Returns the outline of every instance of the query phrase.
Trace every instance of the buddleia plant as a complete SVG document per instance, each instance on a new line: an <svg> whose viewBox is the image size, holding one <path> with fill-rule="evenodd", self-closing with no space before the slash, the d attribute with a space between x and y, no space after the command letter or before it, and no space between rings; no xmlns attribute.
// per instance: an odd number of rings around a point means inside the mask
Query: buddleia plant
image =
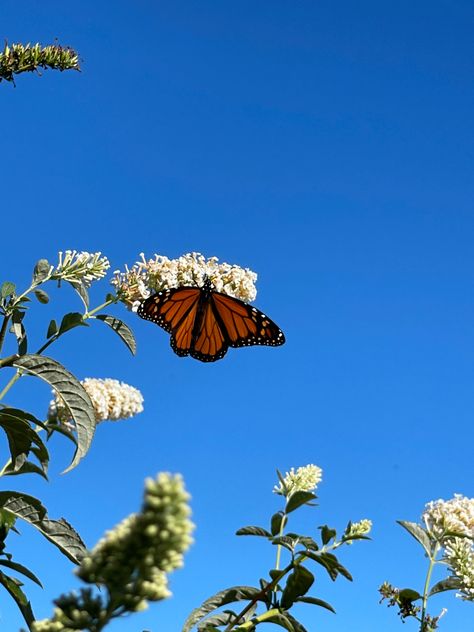
<svg viewBox="0 0 474 632"><path fill-rule="evenodd" d="M314 493L323 473L317 465L307 465L296 470L292 469L283 476L277 471L279 481L273 491L283 498L283 508L272 516L268 527L248 526L239 529L236 535L255 537L265 540L276 549L275 565L254 586L240 585L227 588L210 597L190 614L184 624L182 632L237 632L252 631L262 624L271 623L290 632L306 632L306 628L291 612L294 605L303 603L335 612L333 606L314 593L315 569L325 572L333 582L340 577L352 582L352 576L335 554L336 550L357 540L368 540L372 521L365 519L355 523L349 522L339 537L335 529L325 525L319 527L319 533L301 534L288 530L289 521L304 507L312 507L317 497Z"/></svg>
<svg viewBox="0 0 474 632"><path fill-rule="evenodd" d="M130 352L135 353L136 343L131 329L119 319L104 312L107 307L117 302L117 294L107 294L103 302L95 307L90 307L89 290L92 284L104 278L110 267L108 259L99 252L93 253L69 250L59 253L57 262L52 264L45 259L40 259L34 267L31 283L24 289L20 289L10 280L0 283L0 428L6 435L9 455L0 470L0 478L24 475L38 475L47 480L50 457L47 441L57 433L68 438L74 444L74 455L66 471L75 468L86 455L91 445L97 423L107 419L114 420L130 417L143 411L143 399L138 389L111 378L80 380L49 354L51 347L76 328L85 329L91 324L105 325L119 336ZM86 548L79 534L64 518L52 519L39 499L16 489L10 489L5 485L0 493L0 584L16 602L25 620L30 627L34 620L33 609L23 589L25 579L41 585L41 579L21 562L13 558L8 546L10 535L19 533L19 522L26 522L37 530L73 563L80 564L86 553ZM33 306L40 307L50 301L47 288L51 283L72 288L77 294L80 310L66 313L60 318L51 320L45 328L45 338L40 342L30 340L29 327ZM48 412L42 415L13 406L8 400L12 389L23 376L33 376L43 381L53 390L54 396Z"/></svg>

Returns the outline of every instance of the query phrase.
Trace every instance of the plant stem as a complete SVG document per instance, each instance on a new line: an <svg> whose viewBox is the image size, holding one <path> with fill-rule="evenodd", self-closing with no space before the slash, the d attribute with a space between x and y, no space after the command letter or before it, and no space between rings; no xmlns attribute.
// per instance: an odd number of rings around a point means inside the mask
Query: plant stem
<svg viewBox="0 0 474 632"><path fill-rule="evenodd" d="M281 544L278 544L277 548L276 561L276 565L274 569L279 570L280 566L281 552L282 548ZM281 520L280 529L278 536L282 538L284 528L287 522L287 515L288 514L284 513Z"/></svg>
<svg viewBox="0 0 474 632"><path fill-rule="evenodd" d="M98 312L104 308L108 306L117 302L116 298L112 299L110 299L106 301L97 307L92 310L85 313L83 319L84 321L88 318L92 317Z"/></svg>
<svg viewBox="0 0 474 632"><path fill-rule="evenodd" d="M437 542L434 548L430 557L430 561L425 581L423 592L422 606L422 610L420 624L420 632L428 632L424 626L426 615L429 588L430 583L433 570L436 563L436 557L440 547L440 546Z"/></svg>
<svg viewBox="0 0 474 632"><path fill-rule="evenodd" d="M21 376L22 374L20 370L17 370L17 371L4 388L0 393L0 400L4 399L3 398L10 389L18 380Z"/></svg>
<svg viewBox="0 0 474 632"><path fill-rule="evenodd" d="M296 565L293 560L288 566L284 568L278 576L270 583L258 593L236 617L233 622L229 623L227 627L224 630L224 632L231 632L234 628L251 609L263 596L274 589L278 584L279 581Z"/></svg>

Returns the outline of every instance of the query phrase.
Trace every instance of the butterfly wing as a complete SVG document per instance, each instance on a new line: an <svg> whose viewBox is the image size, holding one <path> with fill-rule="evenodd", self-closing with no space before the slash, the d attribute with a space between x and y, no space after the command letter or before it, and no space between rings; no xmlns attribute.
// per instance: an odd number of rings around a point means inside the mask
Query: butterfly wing
<svg viewBox="0 0 474 632"><path fill-rule="evenodd" d="M201 295L201 289L194 287L182 287L180 288L164 290L144 300L139 307L137 313L140 317L155 323L171 334L170 344L175 352L181 356L189 355L192 345L195 322L198 311L199 300Z"/></svg>
<svg viewBox="0 0 474 632"><path fill-rule="evenodd" d="M260 310L240 300L221 293L213 292L211 300L213 305L213 310L224 334L227 344L231 347L237 347L257 345L279 346L285 342L284 334L276 324Z"/></svg>

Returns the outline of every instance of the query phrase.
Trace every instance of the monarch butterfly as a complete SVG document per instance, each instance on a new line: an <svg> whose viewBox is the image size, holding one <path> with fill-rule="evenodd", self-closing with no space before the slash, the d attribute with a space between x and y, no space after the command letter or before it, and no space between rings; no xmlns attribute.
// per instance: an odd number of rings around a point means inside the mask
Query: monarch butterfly
<svg viewBox="0 0 474 632"><path fill-rule="evenodd" d="M188 355L203 362L213 362L224 357L229 347L240 347L254 345L280 346L285 342L284 334L272 320L256 308L240 300L216 291L210 280L206 278L203 287L189 287L185 286L161 291L144 300L139 306L137 313L141 317L157 324L171 334L170 346L179 357Z"/></svg>

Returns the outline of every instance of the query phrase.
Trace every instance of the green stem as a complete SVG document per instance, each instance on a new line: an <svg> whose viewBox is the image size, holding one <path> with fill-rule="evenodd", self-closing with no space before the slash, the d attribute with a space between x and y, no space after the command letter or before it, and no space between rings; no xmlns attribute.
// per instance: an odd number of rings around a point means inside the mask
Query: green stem
<svg viewBox="0 0 474 632"><path fill-rule="evenodd" d="M292 561L287 567L285 567L277 577L257 594L247 605L236 617L233 622L229 623L223 632L231 632L234 628L259 600L260 600L269 592L273 590L277 586L279 581L290 571L292 570L296 563Z"/></svg>
<svg viewBox="0 0 474 632"><path fill-rule="evenodd" d="M275 570L279 570L280 566L281 552L282 548L281 544L278 544L277 548L276 561ZM282 519L279 532L278 537L282 537L284 528L287 522L287 515L285 512L282 517Z"/></svg>
<svg viewBox="0 0 474 632"><path fill-rule="evenodd" d="M0 393L0 402L6 394L11 388L18 380L20 378L22 374L20 370L19 369L6 385L2 391Z"/></svg>
<svg viewBox="0 0 474 632"><path fill-rule="evenodd" d="M117 298L115 297L112 299L106 300L106 301L97 307L92 310L85 313L83 319L84 321L88 318L92 317L98 312L104 308L108 306L117 302Z"/></svg>
<svg viewBox="0 0 474 632"><path fill-rule="evenodd" d="M427 610L427 605L429 593L429 589L432 573L437 560L436 561L436 557L440 547L440 546L437 542L430 557L430 561L426 577L423 591L422 606L422 610L420 622L420 632L427 632L424 627Z"/></svg>

